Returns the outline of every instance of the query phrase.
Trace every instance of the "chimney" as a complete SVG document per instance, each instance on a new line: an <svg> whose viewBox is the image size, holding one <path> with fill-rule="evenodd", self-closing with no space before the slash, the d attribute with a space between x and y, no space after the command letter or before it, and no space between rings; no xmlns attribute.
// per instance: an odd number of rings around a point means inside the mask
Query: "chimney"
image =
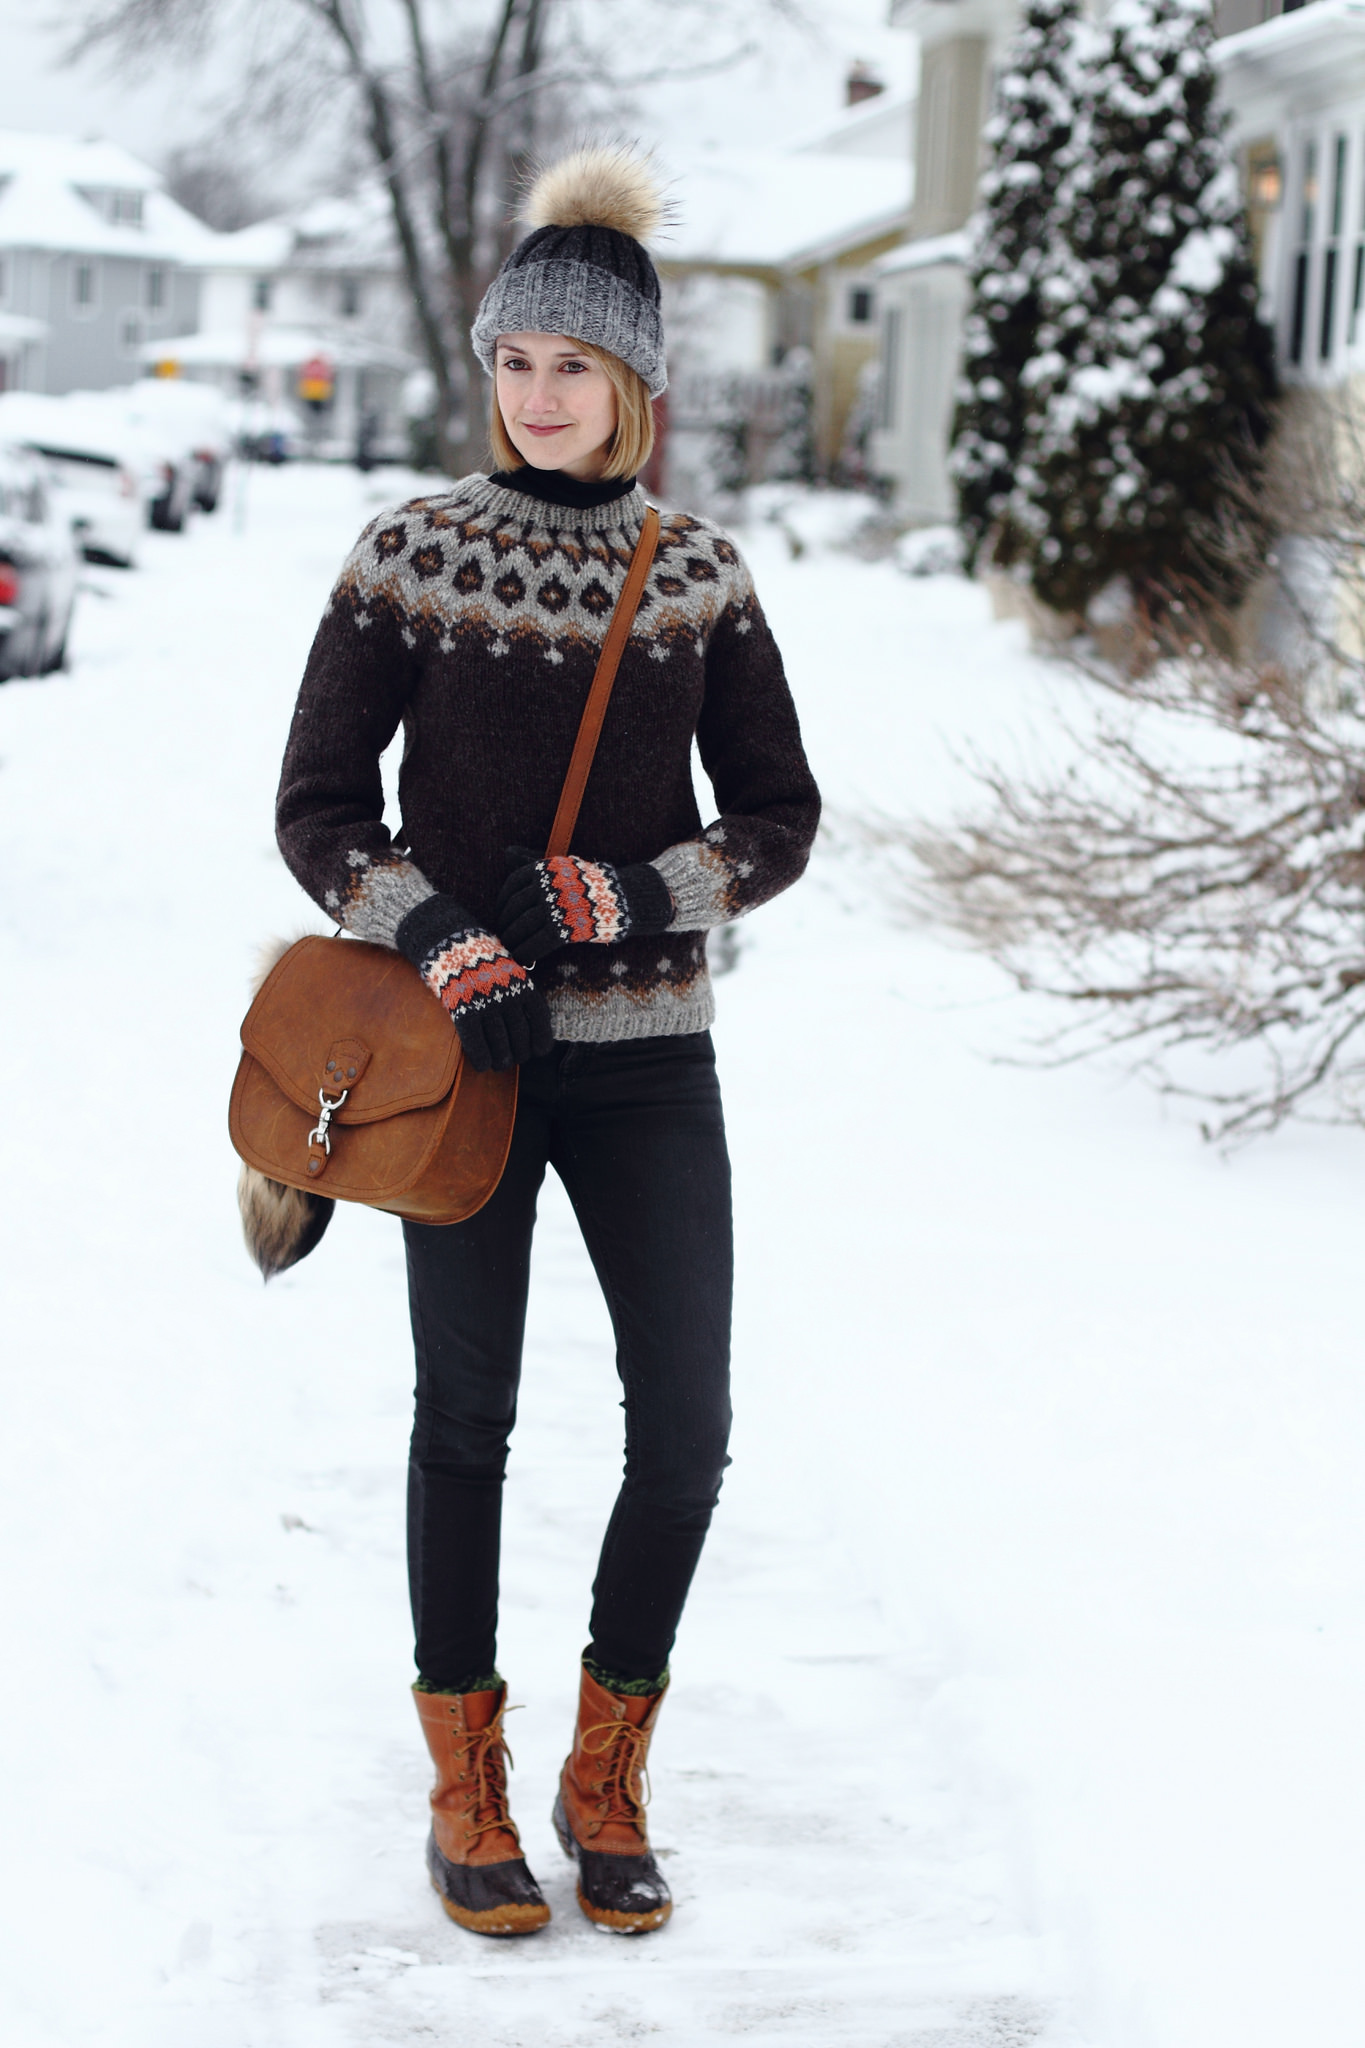
<svg viewBox="0 0 1365 2048"><path fill-rule="evenodd" d="M885 89L885 82L878 77L872 67L862 60L856 60L850 65L845 82L845 105L851 107L881 94Z"/></svg>

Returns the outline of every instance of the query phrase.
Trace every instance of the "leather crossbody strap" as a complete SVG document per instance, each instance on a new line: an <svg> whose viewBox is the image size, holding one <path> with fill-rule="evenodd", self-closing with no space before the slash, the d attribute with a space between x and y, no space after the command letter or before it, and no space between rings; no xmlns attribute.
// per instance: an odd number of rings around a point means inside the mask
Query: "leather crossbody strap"
<svg viewBox="0 0 1365 2048"><path fill-rule="evenodd" d="M566 854L569 850L618 667L653 559L660 530L659 514L652 505L646 509L642 529L604 641L588 695L546 850L548 857Z"/></svg>

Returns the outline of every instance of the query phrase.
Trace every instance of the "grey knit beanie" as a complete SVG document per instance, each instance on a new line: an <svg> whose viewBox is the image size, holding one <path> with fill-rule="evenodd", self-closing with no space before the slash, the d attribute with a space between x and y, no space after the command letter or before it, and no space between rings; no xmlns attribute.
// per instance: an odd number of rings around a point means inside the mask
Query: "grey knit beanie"
<svg viewBox="0 0 1365 2048"><path fill-rule="evenodd" d="M563 334L603 348L637 371L653 398L665 391L667 378L658 275L643 240L658 227L662 213L658 190L646 164L624 149L581 149L544 172L530 191L525 211L534 228L511 253L485 294L470 332L474 348L486 371L493 374L497 337L514 332Z"/></svg>

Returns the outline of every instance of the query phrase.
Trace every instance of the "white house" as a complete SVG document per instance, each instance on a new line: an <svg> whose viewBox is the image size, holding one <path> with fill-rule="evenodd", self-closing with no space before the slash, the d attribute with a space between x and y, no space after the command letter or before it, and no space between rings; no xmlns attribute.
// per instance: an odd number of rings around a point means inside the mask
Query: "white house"
<svg viewBox="0 0 1365 2048"><path fill-rule="evenodd" d="M300 394L301 371L319 358L331 372L332 394L325 413L312 422L319 445L342 453L354 447L363 419L386 452L402 452L404 437L402 386L419 361L407 344L411 316L383 192L372 186L349 198L318 201L298 212L216 237L200 259L199 329L169 350L149 344L144 359L236 391L250 385L273 405L292 404L308 419Z"/></svg>
<svg viewBox="0 0 1365 2048"><path fill-rule="evenodd" d="M816 457L824 469L835 462L864 365L875 356L877 331L876 260L903 237L910 218L915 103L912 94L885 92L857 72L847 82L852 102L834 120L778 149L708 151L691 160L680 183L682 216L658 248L674 372L669 404L674 433L707 425L711 393L736 374L758 384L795 347L811 352Z"/></svg>
<svg viewBox="0 0 1365 2048"><path fill-rule="evenodd" d="M1017 0L891 0L891 20L916 34L921 50L915 145L914 203L908 241L882 257L876 268L881 316L878 420L871 444L871 467L892 482L900 510L928 524L951 517L954 503L946 456L966 304L965 226L974 208L982 157L982 138L997 72L1017 18Z"/></svg>
<svg viewBox="0 0 1365 2048"><path fill-rule="evenodd" d="M1289 382L1324 383L1365 368L1365 0L1318 0L1282 10L1278 0L1217 0L1215 55L1243 179L1267 316L1276 328L1282 372ZM975 202L994 81L1018 17L1017 0L892 0L891 17L919 37L921 57L914 208L909 239L876 264L881 313L879 422L872 444L873 465L892 482L898 507L909 517L930 523L953 516L947 452L966 301L966 226Z"/></svg>
<svg viewBox="0 0 1365 2048"><path fill-rule="evenodd" d="M137 375L143 343L187 333L197 324L199 284L195 262L213 236L164 192L157 174L115 143L0 130L0 377L5 385L54 393L126 383Z"/></svg>
<svg viewBox="0 0 1365 2048"><path fill-rule="evenodd" d="M380 450L405 452L402 385L418 363L406 344L411 321L383 195L375 187L225 236L212 231L169 197L159 173L114 143L0 130L0 386L54 393L126 385L152 365L239 391L246 380L278 404L293 404L318 446L349 453L365 420ZM325 410L312 415L299 397L299 372L316 357L327 363L332 393Z"/></svg>
<svg viewBox="0 0 1365 2048"><path fill-rule="evenodd" d="M1227 35L1217 44L1216 59L1245 172L1250 221L1258 252L1265 305L1275 326L1281 370L1288 381L1321 387L1365 370L1365 5L1359 0L1315 0L1310 4Z"/></svg>

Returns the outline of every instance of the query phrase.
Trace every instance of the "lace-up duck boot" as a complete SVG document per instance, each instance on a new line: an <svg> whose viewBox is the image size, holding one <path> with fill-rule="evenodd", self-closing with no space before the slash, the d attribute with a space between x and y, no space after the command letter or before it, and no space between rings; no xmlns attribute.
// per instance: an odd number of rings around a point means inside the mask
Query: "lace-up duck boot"
<svg viewBox="0 0 1365 2048"><path fill-rule="evenodd" d="M430 1796L433 1820L425 1854L431 1881L447 1914L462 1927L484 1935L507 1936L534 1932L548 1922L551 1912L524 1860L518 1832L509 1814L506 1774L510 1756L502 1731L506 1686L454 1695L414 1690L419 1717L436 1772L436 1784Z"/></svg>
<svg viewBox="0 0 1365 2048"><path fill-rule="evenodd" d="M636 1935L662 1926L672 1912L671 1895L649 1846L644 1813L647 1751L664 1692L641 1695L615 1693L598 1683L585 1667L582 1672L579 1709L572 1751L563 1769L552 1819L562 1850L578 1865L578 1904L587 1918L603 1930Z"/></svg>

